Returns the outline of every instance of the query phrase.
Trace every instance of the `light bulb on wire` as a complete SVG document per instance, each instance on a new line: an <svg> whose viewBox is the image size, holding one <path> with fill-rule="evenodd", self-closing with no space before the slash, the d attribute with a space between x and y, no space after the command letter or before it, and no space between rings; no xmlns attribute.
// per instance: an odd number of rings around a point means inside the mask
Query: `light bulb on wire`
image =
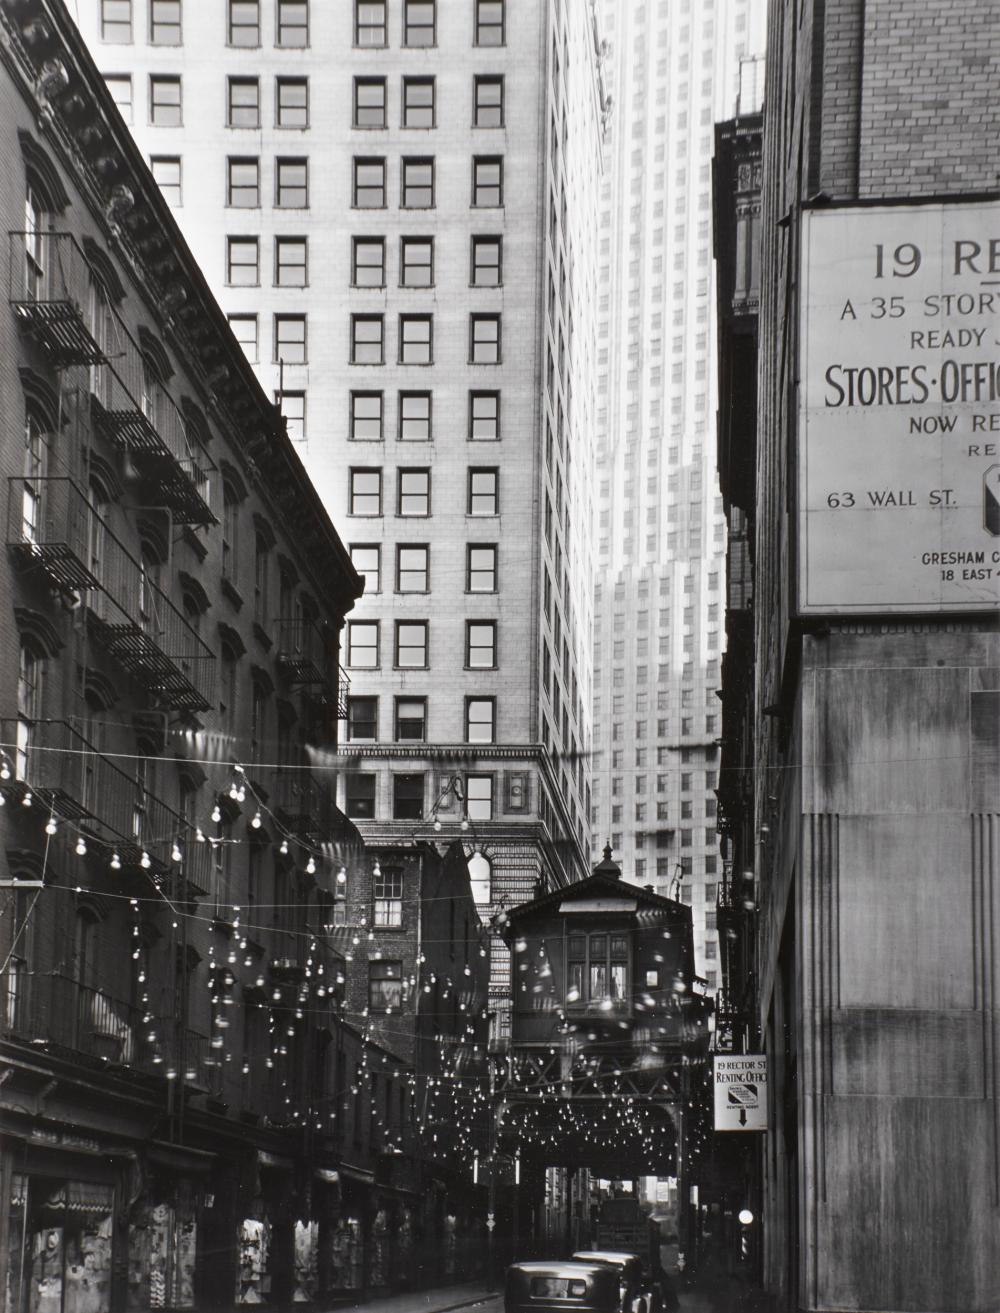
<svg viewBox="0 0 1000 1313"><path fill-rule="evenodd" d="M86 843L82 835L80 835L75 846L75 851L78 856L84 856L87 851Z"/></svg>
<svg viewBox="0 0 1000 1313"><path fill-rule="evenodd" d="M51 836L57 833L57 824L54 815L50 814L45 826L45 833Z"/></svg>

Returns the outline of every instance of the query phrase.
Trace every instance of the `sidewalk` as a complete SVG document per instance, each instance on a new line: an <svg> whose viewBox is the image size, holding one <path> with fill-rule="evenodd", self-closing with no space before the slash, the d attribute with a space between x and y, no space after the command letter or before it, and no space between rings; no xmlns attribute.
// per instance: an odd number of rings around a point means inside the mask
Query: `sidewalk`
<svg viewBox="0 0 1000 1313"><path fill-rule="evenodd" d="M764 1292L758 1288L734 1277L702 1275L694 1279L690 1287L678 1289L679 1303L679 1313L771 1313L773 1306Z"/></svg>
<svg viewBox="0 0 1000 1313"><path fill-rule="evenodd" d="M497 1290L488 1293L484 1282L478 1282L424 1290L405 1292L352 1305L339 1305L342 1309L357 1308L364 1313L441 1313L500 1298L501 1292Z"/></svg>

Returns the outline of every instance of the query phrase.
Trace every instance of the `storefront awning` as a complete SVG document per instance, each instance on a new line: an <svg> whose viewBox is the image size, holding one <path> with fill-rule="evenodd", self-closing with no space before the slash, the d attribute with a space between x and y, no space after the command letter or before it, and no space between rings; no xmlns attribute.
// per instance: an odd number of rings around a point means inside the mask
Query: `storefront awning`
<svg viewBox="0 0 1000 1313"><path fill-rule="evenodd" d="M342 1163L340 1169L343 1176L350 1180L366 1184L373 1184L375 1177L374 1172L370 1170Z"/></svg>
<svg viewBox="0 0 1000 1313"><path fill-rule="evenodd" d="M328 1184L340 1184L340 1173L335 1170L323 1168L314 1168L314 1178L319 1181Z"/></svg>
<svg viewBox="0 0 1000 1313"><path fill-rule="evenodd" d="M257 1154L259 1166L290 1172L294 1171L294 1160L258 1148Z"/></svg>
<svg viewBox="0 0 1000 1313"><path fill-rule="evenodd" d="M151 1165L191 1174L205 1175L212 1170L216 1162L216 1155L210 1152L161 1141L152 1141L147 1147L146 1152L147 1160Z"/></svg>

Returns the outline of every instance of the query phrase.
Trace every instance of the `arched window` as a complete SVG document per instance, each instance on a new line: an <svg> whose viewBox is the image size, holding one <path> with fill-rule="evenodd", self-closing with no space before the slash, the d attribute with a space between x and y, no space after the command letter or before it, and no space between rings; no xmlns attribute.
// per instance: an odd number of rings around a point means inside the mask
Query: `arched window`
<svg viewBox="0 0 1000 1313"><path fill-rule="evenodd" d="M25 293L29 300L46 300L45 276L48 252L46 248L46 234L52 226L50 206L44 193L29 174L25 197L24 226L25 260Z"/></svg>
<svg viewBox="0 0 1000 1313"><path fill-rule="evenodd" d="M222 557L222 578L238 589L239 567L239 506L246 496L246 490L239 476L231 466L223 466L222 472L223 486Z"/></svg>
<svg viewBox="0 0 1000 1313"><path fill-rule="evenodd" d="M26 411L24 437L21 540L27 543L39 544L42 528L41 517L44 486L42 482L46 474L48 463L48 442L46 428L36 410L29 406Z"/></svg>
<svg viewBox="0 0 1000 1313"><path fill-rule="evenodd" d="M490 903L492 898L491 883L492 866L489 860L483 853L476 851L468 860L468 867L470 878L470 887L477 907L481 907Z"/></svg>
<svg viewBox="0 0 1000 1313"><path fill-rule="evenodd" d="M81 906L77 908L74 929L73 974L78 985L86 989L96 990L99 977L99 953L98 949L99 929L99 918L91 906Z"/></svg>
<svg viewBox="0 0 1000 1313"><path fill-rule="evenodd" d="M140 546L138 614L144 629L158 630L161 618L159 614L160 605L159 590L162 559L155 546L146 539L143 539Z"/></svg>

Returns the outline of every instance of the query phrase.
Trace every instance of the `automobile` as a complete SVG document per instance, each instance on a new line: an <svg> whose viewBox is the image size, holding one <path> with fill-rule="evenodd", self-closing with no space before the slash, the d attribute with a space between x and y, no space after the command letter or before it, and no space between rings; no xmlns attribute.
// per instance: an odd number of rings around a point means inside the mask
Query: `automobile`
<svg viewBox="0 0 1000 1313"><path fill-rule="evenodd" d="M603 1263L618 1272L620 1284L620 1300L623 1313L662 1313L662 1304L659 1292L647 1277L642 1258L637 1254L625 1251L609 1250L590 1250L574 1252L573 1261Z"/></svg>
<svg viewBox="0 0 1000 1313"><path fill-rule="evenodd" d="M622 1286L618 1269L606 1262L563 1260L535 1260L512 1264L507 1270L504 1297L504 1313L603 1313L622 1313Z"/></svg>

